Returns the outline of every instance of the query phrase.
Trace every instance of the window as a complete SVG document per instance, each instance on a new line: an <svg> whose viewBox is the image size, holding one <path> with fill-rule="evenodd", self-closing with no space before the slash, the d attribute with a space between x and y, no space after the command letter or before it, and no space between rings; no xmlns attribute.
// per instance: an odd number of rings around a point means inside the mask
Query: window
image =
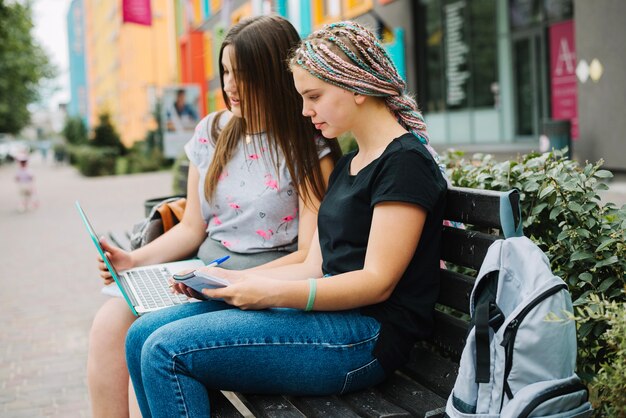
<svg viewBox="0 0 626 418"><path fill-rule="evenodd" d="M422 0L425 23L424 59L423 68L425 75L425 112L435 112L458 109L494 106L497 87L497 47L495 3L491 0Z"/></svg>

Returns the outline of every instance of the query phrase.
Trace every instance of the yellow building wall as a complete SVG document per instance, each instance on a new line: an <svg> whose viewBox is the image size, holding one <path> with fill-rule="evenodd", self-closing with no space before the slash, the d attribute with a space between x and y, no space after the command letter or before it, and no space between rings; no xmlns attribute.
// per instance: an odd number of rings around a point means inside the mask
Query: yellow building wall
<svg viewBox="0 0 626 418"><path fill-rule="evenodd" d="M103 112L110 112L112 121L124 144L129 148L135 142L144 139L149 130L154 129L153 107L162 87L178 83L176 44L174 25L174 7L168 0L152 0L152 26L139 25L130 23L122 24L122 15L121 2L117 0L86 0L90 4L93 28L89 34L89 44L92 48L88 59L91 64L89 70L92 104L92 120L97 123L97 115Z"/></svg>

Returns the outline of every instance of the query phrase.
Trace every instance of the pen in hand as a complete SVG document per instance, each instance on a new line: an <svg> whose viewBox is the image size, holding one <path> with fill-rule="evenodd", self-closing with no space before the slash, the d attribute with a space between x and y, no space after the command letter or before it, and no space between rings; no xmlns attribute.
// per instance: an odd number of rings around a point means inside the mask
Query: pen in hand
<svg viewBox="0 0 626 418"><path fill-rule="evenodd" d="M221 264L230 258L228 255L214 260L207 264L205 267L213 267L217 266ZM177 276L184 280L195 276L195 271L193 271L182 276L174 275L174 277ZM167 287L172 288L176 283L172 283Z"/></svg>

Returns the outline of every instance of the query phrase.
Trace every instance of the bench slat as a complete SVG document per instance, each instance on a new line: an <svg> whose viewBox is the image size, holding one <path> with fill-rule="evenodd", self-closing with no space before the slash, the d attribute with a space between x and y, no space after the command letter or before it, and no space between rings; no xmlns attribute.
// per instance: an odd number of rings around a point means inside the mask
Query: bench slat
<svg viewBox="0 0 626 418"><path fill-rule="evenodd" d="M410 412L412 416L421 417L428 416L430 412L445 406L445 399L400 373L397 372L385 381L376 387L381 391L387 399L402 408Z"/></svg>
<svg viewBox="0 0 626 418"><path fill-rule="evenodd" d="M496 228L500 229L500 218L499 213L501 192L487 190L456 187L449 187L446 197L446 202L445 219L462 222L468 224L483 227ZM514 192L509 196L513 204L515 222L519 219L517 211L520 197L518 192Z"/></svg>
<svg viewBox="0 0 626 418"><path fill-rule="evenodd" d="M443 398L448 397L454 385L458 371L459 365L450 359L442 356L422 344L418 344L413 348L409 361L402 371Z"/></svg>
<svg viewBox="0 0 626 418"><path fill-rule="evenodd" d="M410 413L402 408L386 400L378 390L371 388L373 389L367 389L357 392L344 395L341 398L351 405L354 410L361 416L370 418L391 417L411 417Z"/></svg>
<svg viewBox="0 0 626 418"><path fill-rule="evenodd" d="M217 418L244 418L244 415L240 413L232 403L226 398L222 392L213 390L209 392L210 405L211 409L211 416Z"/></svg>
<svg viewBox="0 0 626 418"><path fill-rule="evenodd" d="M352 410L349 405L340 398L336 396L314 397L305 396L307 397L291 397L289 398L292 403L308 417L316 416L314 417L344 418L357 418L360 416Z"/></svg>
<svg viewBox="0 0 626 418"><path fill-rule="evenodd" d="M257 395L236 393L237 396L249 410L253 413L255 417L280 418L306 418L305 414L301 412L298 408L282 395Z"/></svg>
<svg viewBox="0 0 626 418"><path fill-rule="evenodd" d="M436 310L434 316L434 329L432 337L432 342L438 347L444 350L445 353L449 354L457 361L459 360L465 342L468 326L467 322L442 312Z"/></svg>
<svg viewBox="0 0 626 418"><path fill-rule="evenodd" d="M475 280L475 278L445 269L441 269L440 274L440 291L438 301L439 304L451 307L463 313L469 313L469 300Z"/></svg>
<svg viewBox="0 0 626 418"><path fill-rule="evenodd" d="M500 237L476 231L466 230L444 226L442 233L441 258L445 261L451 262L457 265L471 268L475 270L479 270L490 245Z"/></svg>

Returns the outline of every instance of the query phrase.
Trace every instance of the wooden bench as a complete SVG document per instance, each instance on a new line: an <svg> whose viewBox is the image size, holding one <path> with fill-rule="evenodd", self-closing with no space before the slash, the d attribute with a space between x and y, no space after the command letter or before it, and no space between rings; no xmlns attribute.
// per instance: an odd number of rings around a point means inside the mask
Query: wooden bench
<svg viewBox="0 0 626 418"><path fill-rule="evenodd" d="M315 397L273 396L214 391L210 393L212 417L340 417L443 417L446 399L451 391L458 371L458 362L463 348L468 327L468 313L469 298L476 275L490 245L500 237L500 220L499 211L501 192L453 187L448 190L445 219L462 222L468 229L443 226L441 257L450 268L441 270L441 288L435 318L434 332L430 341L417 343L411 354L410 362L380 385L370 389L339 396ZM518 214L519 194L515 192L510 195L514 212Z"/></svg>

